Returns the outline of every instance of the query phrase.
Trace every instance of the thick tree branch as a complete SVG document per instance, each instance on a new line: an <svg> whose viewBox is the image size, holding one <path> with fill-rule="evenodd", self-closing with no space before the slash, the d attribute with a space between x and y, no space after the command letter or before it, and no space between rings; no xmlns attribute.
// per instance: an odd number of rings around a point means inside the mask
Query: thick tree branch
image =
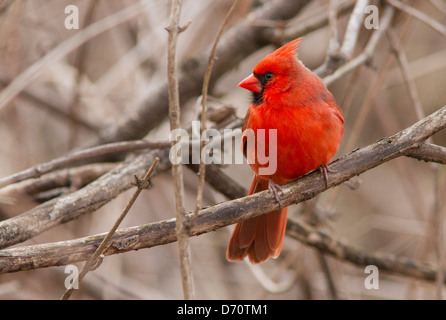
<svg viewBox="0 0 446 320"><path fill-rule="evenodd" d="M336 258L360 266L373 264L377 266L379 270L431 281L435 281L436 267L428 264L416 262L407 258L383 253L368 253L361 249L339 240L334 239L330 234L317 230L304 222L289 220L287 226L287 235ZM106 234L100 234L92 236L66 241L8 249L0 251L0 273L8 273L69 264L87 260L103 240ZM112 239L112 243L105 255L117 254L166 244L176 241L175 220L171 219L135 227L121 229L117 231ZM200 222L192 228L194 235L214 230L202 226L215 218L205 219L204 215L200 215Z"/></svg>
<svg viewBox="0 0 446 320"><path fill-rule="evenodd" d="M409 150L416 148L432 135L446 127L446 106L406 129L363 148L357 150L331 163L330 167L334 172L330 173L328 185L331 188L386 162L403 155ZM361 265L373 261L380 269L429 280L435 279L435 269L427 265L415 263L403 258L397 258L391 255L373 254L366 254L342 242L335 240L303 223L290 221L288 232L294 237L340 259ZM11 272L71 263L84 260L96 248L105 235L98 235L70 241L0 250L0 273ZM190 231L191 236L209 232L280 208L274 197L268 190L249 196L221 203L200 211ZM165 244L176 241L175 219L163 221L136 227L119 230L113 240L113 244L106 253L107 255ZM312 198L326 189L324 179L317 170L282 186L281 204L287 206L298 203ZM0 224L0 238L4 239L8 234L4 226ZM76 208L70 207L76 212Z"/></svg>

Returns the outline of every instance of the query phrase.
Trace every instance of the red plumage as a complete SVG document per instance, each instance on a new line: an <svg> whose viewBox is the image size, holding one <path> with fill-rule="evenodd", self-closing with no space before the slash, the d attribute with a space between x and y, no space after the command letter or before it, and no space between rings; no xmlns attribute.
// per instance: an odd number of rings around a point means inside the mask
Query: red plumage
<svg viewBox="0 0 446 320"><path fill-rule="evenodd" d="M327 165L335 154L342 139L344 131L344 121L342 113L333 96L328 90L322 80L308 69L298 60L296 51L301 38L288 43L262 59L254 69L253 73L238 85L253 92L253 101L248 110L242 130L242 137L245 137L248 129L252 129L257 140L257 129L265 129L265 154L271 156L269 148L270 144L268 130L277 129L277 142L272 151L277 150L276 172L268 175L261 175L258 170L269 165L259 160L256 145L247 143L247 140L242 138L242 149L245 157L251 156L256 160L249 164L255 173L248 195L268 189L270 179L277 185L296 179L310 171ZM236 224L227 251L227 260L238 261L247 256L252 263L258 263L279 255L282 247L285 231L287 215L287 207L249 220Z"/></svg>

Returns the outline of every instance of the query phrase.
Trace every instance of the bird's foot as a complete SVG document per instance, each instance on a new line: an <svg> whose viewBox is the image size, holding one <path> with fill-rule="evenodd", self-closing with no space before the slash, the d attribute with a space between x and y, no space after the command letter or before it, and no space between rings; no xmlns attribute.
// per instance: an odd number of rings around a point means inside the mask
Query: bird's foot
<svg viewBox="0 0 446 320"><path fill-rule="evenodd" d="M328 165L321 165L319 168L319 169L322 175L323 173L326 188L328 188L328 173L334 173L335 171L331 169L330 168Z"/></svg>
<svg viewBox="0 0 446 320"><path fill-rule="evenodd" d="M276 200L279 204L280 207L282 207L281 200L280 201L279 191L283 191L281 186L277 184L273 181L270 178L269 181L269 185L268 187L270 191L274 194Z"/></svg>

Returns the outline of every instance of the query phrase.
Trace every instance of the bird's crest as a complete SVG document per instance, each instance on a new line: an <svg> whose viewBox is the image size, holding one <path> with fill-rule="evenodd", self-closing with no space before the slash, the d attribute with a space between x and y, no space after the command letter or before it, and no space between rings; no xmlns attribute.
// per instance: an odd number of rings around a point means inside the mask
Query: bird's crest
<svg viewBox="0 0 446 320"><path fill-rule="evenodd" d="M297 52L301 38L299 38L289 42L268 55L263 58L257 65L254 70L255 73L261 74L267 71L275 73L281 73L282 70L291 70L298 65Z"/></svg>
<svg viewBox="0 0 446 320"><path fill-rule="evenodd" d="M299 47L299 44L302 38L298 38L289 42L273 52L269 55L280 56L284 56L288 57L297 56L297 51Z"/></svg>

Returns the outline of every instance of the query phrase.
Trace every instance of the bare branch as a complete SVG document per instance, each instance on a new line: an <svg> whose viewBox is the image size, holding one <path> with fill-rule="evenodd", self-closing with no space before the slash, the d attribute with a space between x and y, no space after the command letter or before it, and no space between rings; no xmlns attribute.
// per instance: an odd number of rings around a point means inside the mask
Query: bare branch
<svg viewBox="0 0 446 320"><path fill-rule="evenodd" d="M388 28L387 34L395 52L406 86L414 106L418 119L424 118L424 112L415 82L411 76L409 70L409 62L397 36L395 34L391 28ZM439 194L439 169L437 163L433 163L431 166L435 176L434 179L434 204L433 215L436 221L435 225L435 229L437 237L436 245L437 261L437 265L442 266L444 261L444 242L443 238L444 228L444 218L440 209L439 202L440 195ZM444 280L444 274L439 268L437 271L437 298L441 300L442 296ZM431 138L426 141L431 143Z"/></svg>
<svg viewBox="0 0 446 320"><path fill-rule="evenodd" d="M365 9L369 3L369 0L357 0L354 9L350 18L345 35L343 44L340 50L340 54L345 60L349 60L353 53L354 48L355 48L360 28L361 28L365 12Z"/></svg>
<svg viewBox="0 0 446 320"><path fill-rule="evenodd" d="M390 27L394 14L394 9L388 5L384 10L384 12L380 24L380 28L374 32L369 41L366 47L363 52L345 64L340 67L333 73L323 78L325 84L328 85L360 66L369 61L376 49L378 44L386 30Z"/></svg>
<svg viewBox="0 0 446 320"><path fill-rule="evenodd" d="M337 44L337 40L332 38L337 37L332 30L336 28L336 26L331 26L336 22L334 9L330 7L330 20L335 20L330 23L330 28L331 38L327 57L323 65L322 65L313 72L321 77L331 73L346 61L350 60L353 54L353 51L356 45L359 32L363 19L365 13L365 9L369 2L369 0L358 0L356 3L348 23L344 38L344 41L340 49Z"/></svg>
<svg viewBox="0 0 446 320"><path fill-rule="evenodd" d="M339 38L338 34L337 17L337 8L334 2L334 0L329 0L329 15L328 13L329 21L329 31L330 35L329 50L330 53L334 53L336 56L339 52Z"/></svg>
<svg viewBox="0 0 446 320"><path fill-rule="evenodd" d="M224 20L221 25L217 34L213 45L211 51L208 64L204 78L203 82L202 97L201 101L202 105L201 118L200 116L201 126L201 135L206 129L206 108L209 85L211 75L216 53L217 46L220 39L232 14L238 3L238 0L235 0L226 15ZM198 175L199 177L196 202L194 212L194 218L198 213L201 208L202 204L203 190L205 179L206 164L203 161L202 157L200 157L200 162ZM201 156L205 143L204 141L200 141L200 154Z"/></svg>
<svg viewBox="0 0 446 320"><path fill-rule="evenodd" d="M317 15L302 21L296 26L287 28L284 32L283 38L287 40L292 40L302 36L310 33L325 26L329 23L329 15L326 11ZM354 6L355 0L347 0L342 2L336 7L337 15L343 15L348 13L350 9Z"/></svg>
<svg viewBox="0 0 446 320"><path fill-rule="evenodd" d="M410 96L414 105L415 111L419 120L425 117L425 116L416 87L415 83L409 72L409 63L406 55L402 48L399 40L392 28L388 28L387 32L390 42L396 54L397 59L405 82Z"/></svg>
<svg viewBox="0 0 446 320"><path fill-rule="evenodd" d="M85 213L94 211L106 204L120 193L128 189L134 174L143 175L145 164L153 161L155 157L160 157L160 162L155 173L166 170L171 164L169 160L169 149L153 151L121 164L114 170L106 174L77 192L49 201L19 216L0 222L0 249L24 241L59 224L68 222ZM406 155L420 160L437 162L445 164L445 147L423 144L421 139L411 146L405 147L397 151L398 155L393 156ZM222 183L220 179L227 181L226 175L213 166L209 166L206 170L210 173L211 167L217 173L208 174L206 179L215 186L220 187L219 192L227 193L225 186L231 186L226 182ZM227 197L232 198L246 194L246 190L230 187L231 192ZM358 163L361 168L364 164Z"/></svg>
<svg viewBox="0 0 446 320"><path fill-rule="evenodd" d="M440 164L446 165L446 148L444 147L431 144L424 143L418 146L418 147L406 150L404 153L406 156L427 162L434 162Z"/></svg>
<svg viewBox="0 0 446 320"><path fill-rule="evenodd" d="M20 92L17 98L26 100L30 102L32 106L46 111L50 112L50 114L60 119L65 121L69 121L83 128L96 133L100 131L97 125L92 123L81 117L81 115L76 115L74 114L70 115L61 108L51 101L48 101L51 99L43 99L34 93L29 90L24 90ZM10 83L6 79L0 78L0 86L5 87Z"/></svg>
<svg viewBox="0 0 446 320"><path fill-rule="evenodd" d="M175 198L176 220L176 229L180 260L180 266L184 298L187 300L195 299L195 292L193 282L188 231L189 227L185 224L187 222L184 205L184 185L183 180L182 163L172 164L172 172ZM171 7L170 24L166 29L168 33L167 72L168 78L168 90L170 129L172 131L180 128L180 99L178 85L178 81L176 59L176 49L178 34L186 29L180 29L179 23L182 5L182 0L172 0ZM175 145L176 141L171 142L172 147Z"/></svg>
<svg viewBox="0 0 446 320"><path fill-rule="evenodd" d="M397 0L387 0L387 2L391 4L393 6L403 11L408 14L413 16L444 36L446 36L446 26L440 23L431 17L424 13L416 9L411 6L401 2Z"/></svg>
<svg viewBox="0 0 446 320"><path fill-rule="evenodd" d="M323 253L328 254L338 259L352 263L361 266L374 265L378 267L380 271L387 271L393 273L431 281L435 281L437 270L437 266L433 266L428 264L419 263L407 258L378 252L372 253L365 252L365 251L341 241L335 239L325 232L315 230L304 223L300 223L289 221L287 225L287 235L288 235L306 244L317 248Z"/></svg>

